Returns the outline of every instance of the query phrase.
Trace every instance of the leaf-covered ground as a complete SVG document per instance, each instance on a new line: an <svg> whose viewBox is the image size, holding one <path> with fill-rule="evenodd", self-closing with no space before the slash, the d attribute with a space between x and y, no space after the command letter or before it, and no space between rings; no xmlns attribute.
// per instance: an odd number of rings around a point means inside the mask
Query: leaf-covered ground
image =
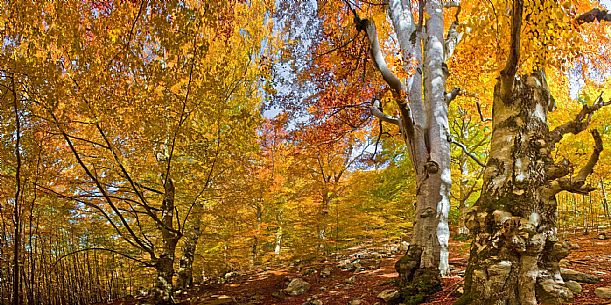
<svg viewBox="0 0 611 305"><path fill-rule="evenodd" d="M336 259L293 264L284 268L264 270L230 277L225 284L214 284L198 285L192 290L180 294L181 305L202 305L225 304L301 305L310 300L319 300L325 305L345 305L360 299L360 305L386 304L376 296L385 290L394 288L393 282L397 276L393 265L400 255L392 246L378 247L353 248ZM598 287L611 285L611 239L600 240L594 235L571 234L565 237L570 239L575 248L564 263L565 267L598 276L602 281L597 284L582 284L583 292L576 297L573 304L611 304L611 299L597 298L593 291ZM461 290L463 273L467 262L468 242L451 241L451 256L452 276L444 278L444 290L437 293L425 304L452 304ZM296 296L287 296L281 292L292 278L301 278L312 285L306 293ZM344 270L345 262L356 262L355 270ZM118 301L114 303L127 305L138 303L135 299Z"/></svg>

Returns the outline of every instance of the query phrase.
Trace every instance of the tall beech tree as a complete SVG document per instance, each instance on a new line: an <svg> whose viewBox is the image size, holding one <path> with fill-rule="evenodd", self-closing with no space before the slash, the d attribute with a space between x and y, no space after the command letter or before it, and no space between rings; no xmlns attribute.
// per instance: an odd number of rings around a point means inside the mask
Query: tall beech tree
<svg viewBox="0 0 611 305"><path fill-rule="evenodd" d="M446 93L445 83L448 73L445 61L450 58L463 34L457 31L459 8L456 14L456 20L449 29L447 35L444 34L444 5L443 1L418 1L417 13L414 17L411 1L391 0L388 4L388 17L391 21L400 47L400 55L404 62L402 66L394 69L403 69L402 75L408 75L404 82L389 68L380 45L377 28L373 19L361 18L354 7L352 10L357 30L364 31L369 41L371 54L375 65L390 90L400 114L397 118L383 113L380 100L375 100L371 110L374 115L384 122L399 126L408 149L416 177L416 211L413 236L407 254L397 262L396 267L404 287L404 295L414 302L420 302L424 296L441 288L440 276L449 273L448 256L449 227L447 219L450 206L451 175L450 170L450 149L448 121L448 104L460 92L459 88ZM458 7L460 2L445 4L446 7Z"/></svg>
<svg viewBox="0 0 611 305"><path fill-rule="evenodd" d="M602 93L591 105L585 104L573 120L550 129L548 122L548 113L554 109L555 102L550 92L544 70L545 62L537 60L531 63L531 73L523 68L521 37L537 33L536 38L545 41L545 36L536 31L539 21L563 9L544 1L514 0L511 8L510 49L508 57L495 86L492 110L492 135L489 158L484 171L484 180L481 196L467 215L467 225L473 237L468 265L465 276L465 292L458 304L558 304L569 300L574 296L561 279L558 262L569 253L569 245L558 240L556 224L556 194L562 191L583 194L591 192L595 188L585 182L598 162L603 146L601 135L597 129L590 130L594 144L593 150L587 162L576 171L568 160L555 161L550 154L566 134L577 134L586 131L594 113L611 102L603 100ZM596 18L585 19L586 14L575 19L580 23ZM541 59L547 50L539 51L534 58Z"/></svg>

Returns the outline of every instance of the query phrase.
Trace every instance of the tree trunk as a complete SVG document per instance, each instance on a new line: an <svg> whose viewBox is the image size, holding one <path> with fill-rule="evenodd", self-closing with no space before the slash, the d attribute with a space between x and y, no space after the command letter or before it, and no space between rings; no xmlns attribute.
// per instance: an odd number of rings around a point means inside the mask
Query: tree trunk
<svg viewBox="0 0 611 305"><path fill-rule="evenodd" d="M468 208L467 203L469 197L471 193L468 189L469 176L468 160L468 156L466 152L462 151L459 158L460 170L459 190L458 199L458 211L459 215L458 226L458 237L465 238L469 234L469 230L466 226L466 213ZM462 139L467 139L469 136L469 125L463 121L460 131Z"/></svg>
<svg viewBox="0 0 611 305"><path fill-rule="evenodd" d="M402 130L405 134L407 144L412 147L412 158L417 177L416 204L416 218L414 222L414 234L407 254L399 260L395 266L403 283L403 294L406 303L421 303L425 297L440 289L441 285L440 275L449 274L448 255L448 242L449 238L448 215L450 205L449 198L451 185L450 164L450 147L448 130L448 111L445 96L445 76L443 72L444 56L443 22L442 3L438 1L427 1L425 10L430 17L426 23L426 35L424 50L424 98L427 115L424 124L416 120L411 126L404 125L410 114L402 114Z"/></svg>
<svg viewBox="0 0 611 305"><path fill-rule="evenodd" d="M279 256L281 252L282 241L283 235L282 225L280 225L276 233L275 241L274 254L275 256Z"/></svg>
<svg viewBox="0 0 611 305"><path fill-rule="evenodd" d="M416 171L417 183L414 228L412 239L407 253L395 264L395 268L399 274L402 290L402 294L407 304L413 304L422 303L427 296L441 289L441 281L439 269L440 263L440 245L436 234L439 221L437 217L437 208L441 178L438 167L432 162L428 161L428 152L423 136L413 138L417 139L413 156Z"/></svg>
<svg viewBox="0 0 611 305"><path fill-rule="evenodd" d="M17 305L21 304L21 293L19 261L21 241L20 225L21 227L20 216L21 182L21 148L20 144L21 136L21 122L19 112L19 102L17 90L15 83L15 75L14 72L10 78L11 82L13 97L13 107L15 119L15 144L14 151L16 160L15 171L15 189L13 213L14 233L13 238L14 242L13 255L13 273L12 300L12 304Z"/></svg>
<svg viewBox="0 0 611 305"><path fill-rule="evenodd" d="M192 225L190 229L186 231L186 237L185 242L182 248L182 256L179 262L178 276L176 286L177 289L185 289L193 286L193 262L195 259L195 250L197 250L197 244L202 233L202 224L201 220L204 209L204 205L200 203L195 203L193 206L192 217L191 215Z"/></svg>
<svg viewBox="0 0 611 305"><path fill-rule="evenodd" d="M193 282L193 264L198 241L201 234L201 217L203 210L203 205L200 203L196 203L193 208L192 215L193 223L191 229L186 234L186 238L182 250L182 256L179 262L179 267L177 281L177 289L183 290L192 286Z"/></svg>
<svg viewBox="0 0 611 305"><path fill-rule="evenodd" d="M188 233L185 240L184 244L182 248L182 256L179 261L179 269L177 275L177 289L182 290L192 287L193 281L193 264L197 243L199 238L200 230L195 230L194 228L193 232Z"/></svg>
<svg viewBox="0 0 611 305"><path fill-rule="evenodd" d="M568 244L558 242L556 234L556 192L553 188L554 179L558 178L554 171L555 166L550 154L555 145L547 124L547 115L550 96L544 74L539 73L524 77L516 77L511 92L503 97L501 79L495 88L493 111L493 129L489 160L484 173L484 184L480 198L468 214L468 226L474 237L465 279L465 295L459 300L459 304L556 304L572 298L572 293L566 288L560 275L558 262L568 255Z"/></svg>
<svg viewBox="0 0 611 305"><path fill-rule="evenodd" d="M162 251L155 263L155 268L157 273L157 277L153 294L153 300L156 305L161 305L174 304L173 293L173 283L175 251L177 243L180 237L176 233L171 230L174 216L175 203L174 202L175 191L173 183L171 179L167 178L164 184L165 191L161 209L162 213L161 221L163 225L161 226L162 236Z"/></svg>
<svg viewBox="0 0 611 305"><path fill-rule="evenodd" d="M609 206L606 197L605 183L602 177L600 183L602 200L604 216L608 219L610 215L609 212Z"/></svg>
<svg viewBox="0 0 611 305"><path fill-rule="evenodd" d="M466 225L466 214L468 210L467 202L468 198L467 191L468 176L469 172L467 166L466 155L463 151L460 162L461 166L461 174L459 190L459 201L458 210L459 214L458 229L458 235L462 238L466 237L469 233L469 230Z"/></svg>

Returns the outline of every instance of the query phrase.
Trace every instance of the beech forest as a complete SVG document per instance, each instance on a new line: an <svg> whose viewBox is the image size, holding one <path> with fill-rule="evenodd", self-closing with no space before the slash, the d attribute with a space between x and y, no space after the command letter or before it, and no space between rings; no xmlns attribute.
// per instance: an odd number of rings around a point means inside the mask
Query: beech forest
<svg viewBox="0 0 611 305"><path fill-rule="evenodd" d="M2 0L0 8L0 305L216 305L221 304L278 305L464 305L611 304L611 0Z"/></svg>

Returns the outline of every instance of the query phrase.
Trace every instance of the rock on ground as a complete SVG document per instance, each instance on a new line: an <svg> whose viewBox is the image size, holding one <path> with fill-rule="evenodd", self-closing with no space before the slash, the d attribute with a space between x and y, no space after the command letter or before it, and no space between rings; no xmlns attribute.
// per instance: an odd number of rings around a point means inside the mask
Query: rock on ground
<svg viewBox="0 0 611 305"><path fill-rule="evenodd" d="M570 269L561 269L561 274L562 278L566 281L577 281L575 282L594 284L598 283L600 280L599 278L593 275L588 274L574 270Z"/></svg>
<svg viewBox="0 0 611 305"><path fill-rule="evenodd" d="M332 271L333 270L329 267L327 267L323 269L320 273L321 276L324 277L329 277L331 275Z"/></svg>
<svg viewBox="0 0 611 305"><path fill-rule="evenodd" d="M570 281L565 282L566 285L568 289L575 294L580 294L582 291L582 286L578 282L570 280Z"/></svg>
<svg viewBox="0 0 611 305"><path fill-rule="evenodd" d="M301 305L323 305L323 302L321 300L317 299L312 299L308 300Z"/></svg>
<svg viewBox="0 0 611 305"><path fill-rule="evenodd" d="M388 303L399 300L401 297L399 291L391 289L389 289L381 292L376 296Z"/></svg>
<svg viewBox="0 0 611 305"><path fill-rule="evenodd" d="M611 286L609 287L600 287L595 289L595 293L597 297L602 298L611 298Z"/></svg>
<svg viewBox="0 0 611 305"><path fill-rule="evenodd" d="M232 304L236 304L236 300L232 297L224 295L220 295L222 296L216 296L214 299L206 301L203 303L200 304L202 305L217 305Z"/></svg>
<svg viewBox="0 0 611 305"><path fill-rule="evenodd" d="M304 293L310 289L311 285L307 282L299 278L296 278L291 281L286 289L283 291L289 295L294 296L300 295Z"/></svg>

